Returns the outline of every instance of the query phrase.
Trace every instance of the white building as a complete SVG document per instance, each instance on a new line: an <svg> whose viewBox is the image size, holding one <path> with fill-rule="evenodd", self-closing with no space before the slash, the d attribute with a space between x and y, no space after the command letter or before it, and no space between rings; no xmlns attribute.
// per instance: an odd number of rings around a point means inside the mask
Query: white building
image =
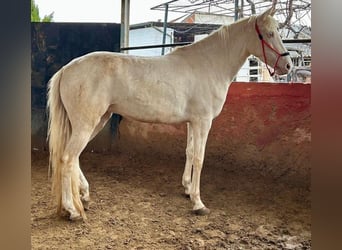
<svg viewBox="0 0 342 250"><path fill-rule="evenodd" d="M136 28L132 26L129 33L129 47L142 46L153 45L157 45L162 44L163 32L163 27L151 26ZM150 49L144 49L130 50L127 52L131 55L146 56L160 56L161 54L162 48L152 48ZM165 43L168 44L173 43L173 29L167 27L167 32L166 39ZM165 50L165 54L170 52L171 48L167 47ZM143 26L142 24L138 27Z"/></svg>

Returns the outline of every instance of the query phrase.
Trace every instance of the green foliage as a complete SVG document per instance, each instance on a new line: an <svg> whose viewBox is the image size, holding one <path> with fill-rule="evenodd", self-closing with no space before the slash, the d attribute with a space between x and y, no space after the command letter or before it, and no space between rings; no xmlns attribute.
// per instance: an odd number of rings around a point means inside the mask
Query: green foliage
<svg viewBox="0 0 342 250"><path fill-rule="evenodd" d="M40 22L39 11L38 7L35 3L34 0L31 0L31 22Z"/></svg>
<svg viewBox="0 0 342 250"><path fill-rule="evenodd" d="M31 0L31 22L52 22L53 20L53 18L54 12L48 15L46 15L42 18L40 18L39 13L39 9L37 3L36 5L34 0Z"/></svg>
<svg viewBox="0 0 342 250"><path fill-rule="evenodd" d="M46 15L44 16L42 20L42 22L52 22L53 20L53 18L54 12L50 13L52 14Z"/></svg>

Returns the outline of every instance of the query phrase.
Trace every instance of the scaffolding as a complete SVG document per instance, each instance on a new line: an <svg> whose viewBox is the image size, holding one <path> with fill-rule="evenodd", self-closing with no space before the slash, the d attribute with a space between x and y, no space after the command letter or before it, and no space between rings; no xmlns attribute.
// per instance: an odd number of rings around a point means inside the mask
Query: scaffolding
<svg viewBox="0 0 342 250"><path fill-rule="evenodd" d="M171 0L152 7L151 10L157 10L165 12L163 23L163 29L172 27L177 37L182 36L181 42L178 40L171 44L165 44L165 38L162 39L162 44L158 45L153 45L134 47L121 46L121 51L126 51L131 49L162 48L184 45L192 42L191 37L202 34L208 34L217 29L217 25L206 23L190 23L182 22L188 17L197 13L226 16L231 17L235 20L263 12L275 3L277 11L275 17L278 21L280 25L280 32L284 43L292 45L286 46L290 50L302 50L306 58L311 58L311 0ZM172 21L168 21L168 12L184 13L182 17ZM129 0L122 0L123 3L129 4ZM166 36L166 31L163 35Z"/></svg>
<svg viewBox="0 0 342 250"><path fill-rule="evenodd" d="M245 17L260 13L270 7L276 2L277 9L276 18L279 22L281 27L285 27L290 25L294 25L311 27L311 0L258 0L171 0L155 6L150 9L152 10L156 10L183 13L185 14L202 13L207 13L221 15L231 16L235 18L235 20Z"/></svg>

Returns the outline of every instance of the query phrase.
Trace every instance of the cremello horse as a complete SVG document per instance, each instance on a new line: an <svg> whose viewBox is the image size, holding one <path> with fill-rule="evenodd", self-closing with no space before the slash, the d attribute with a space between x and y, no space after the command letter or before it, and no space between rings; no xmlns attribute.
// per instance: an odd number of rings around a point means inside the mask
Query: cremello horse
<svg viewBox="0 0 342 250"><path fill-rule="evenodd" d="M179 48L165 56L155 57L140 57L108 52L95 52L75 59L58 71L49 82L48 102L49 114L49 127L48 134L50 154L50 163L53 173L52 189L57 199L57 211L60 215L63 208L69 213L71 220L86 218L84 210L89 206L89 185L79 166L79 156L89 141L93 139L106 123L113 112L138 121L154 123L187 123L188 137L186 151L186 163L182 179L182 183L193 204L193 210L198 214L206 214L210 212L202 202L200 196L200 178L208 134L212 124L212 120L220 114L232 80L249 55L255 55L274 69L276 74L288 74L292 66L291 60L283 45L277 30L277 21L272 17L275 11L273 7L260 15L243 19L228 26L224 26L201 41Z"/></svg>

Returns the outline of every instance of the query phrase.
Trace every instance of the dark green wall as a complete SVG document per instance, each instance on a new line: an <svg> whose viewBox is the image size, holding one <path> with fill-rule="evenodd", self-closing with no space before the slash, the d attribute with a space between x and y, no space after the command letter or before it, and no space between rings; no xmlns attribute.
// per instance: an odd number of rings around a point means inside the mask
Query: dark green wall
<svg viewBox="0 0 342 250"><path fill-rule="evenodd" d="M46 96L47 84L52 75L60 69L64 65L75 58L94 51L106 51L119 52L120 48L120 24L96 23L31 23L31 117L32 147L38 149L46 148L45 142L47 126L46 105ZM113 116L112 126L115 131L115 125L120 117Z"/></svg>

